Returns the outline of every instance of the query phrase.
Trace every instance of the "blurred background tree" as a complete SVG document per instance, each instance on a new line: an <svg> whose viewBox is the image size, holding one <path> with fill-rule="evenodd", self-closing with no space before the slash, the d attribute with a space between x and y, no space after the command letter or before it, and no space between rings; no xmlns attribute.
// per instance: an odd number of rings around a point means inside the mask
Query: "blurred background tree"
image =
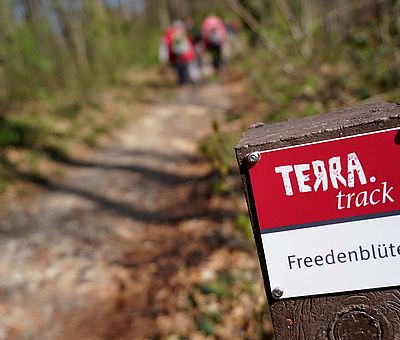
<svg viewBox="0 0 400 340"><path fill-rule="evenodd" d="M66 88L85 92L90 85L113 81L118 73L132 63L142 63L147 64L155 61L156 46L153 46L156 29L143 18L143 13L146 9L143 1L97 1L33 0L3 0L1 4L0 14L1 78L3 92L0 97L2 101L31 99L44 96L53 90Z"/></svg>
<svg viewBox="0 0 400 340"><path fill-rule="evenodd" d="M345 105L351 105L366 100L397 100L400 80L400 58L399 54L400 34L400 23L399 19L400 2L396 0L352 0L348 1L302 0L226 0L227 4L242 20L249 33L251 42L258 45L244 62L257 97L262 97L269 108L266 112L265 120L280 120L293 116L313 114Z"/></svg>
<svg viewBox="0 0 400 340"><path fill-rule="evenodd" d="M100 135L134 120L135 115L151 114L153 104L173 103L168 109L180 110L182 97L174 101L176 90L166 74L157 70L158 46L164 30L176 19L191 18L198 28L206 14L217 13L230 25L231 41L236 50L219 76L206 78L202 87L214 82L232 96L233 108L226 112L214 102L216 96L201 98L200 104L196 102L196 91L181 91L188 100L187 106L203 106L212 113L217 112L210 134L199 143L199 150L209 161L214 171L203 179L212 192L195 187L192 195L203 195L218 208L218 220L230 219L248 239L252 234L243 202L233 148L243 130L256 121L273 122L309 115L370 101L399 101L400 67L400 0L91 0L0 0L0 191L21 179L31 183L51 183L69 165L78 164L82 145L96 145ZM212 301L226 299L236 303L232 297L253 289L252 278L228 275L217 276L211 284L194 287L190 310L196 318L197 327L204 335L211 336L220 319L220 315L199 313L198 302L212 306ZM267 318L265 305L261 300L248 326L249 334L259 334L258 339L272 330L261 330L262 320ZM174 191L179 182L174 186L170 171L141 167L131 172L148 172L150 178L159 180L163 175L170 191ZM203 239L213 247L231 238L225 236L213 244L208 230ZM235 280L243 287L233 289ZM180 124L175 121L169 128L174 129ZM185 126L189 133L197 127ZM229 314L230 304L226 304L225 313ZM187 186L193 186L196 181L188 181ZM105 169L111 171L106 161ZM207 90L215 91L211 85ZM162 154L154 156L164 159ZM253 291L259 297L262 293Z"/></svg>
<svg viewBox="0 0 400 340"><path fill-rule="evenodd" d="M234 116L243 121L242 127L255 120L274 121L314 114L359 102L380 100L397 101L400 79L400 0L226 0L217 2L209 0L4 0L0 3L0 111L3 150L6 145L20 146L23 139L44 145L49 142L45 138L55 130L54 126L62 117L70 125L69 134L61 134L65 138L91 123L95 118L83 119L81 111L87 104L97 106L90 94L111 84L120 84L127 70L135 66L143 70L157 62L158 43L164 29L176 18L191 17L198 27L206 14L212 12L219 14L227 21L242 22L236 40L243 42L239 57L231 61L229 70L239 72L253 104L253 108ZM46 115L29 112L24 114L16 106L32 101L37 101L59 107ZM203 146L202 150L211 150L223 160L213 160L212 164L221 164L223 174L233 158L224 155L231 147L231 142L218 152L218 145L211 147ZM86 133L85 139L92 141L96 132ZM81 126L71 123L82 118ZM37 131L37 139L32 137L32 131ZM31 137L24 138L28 130ZM95 131L105 130L97 126ZM20 130L21 124L28 128ZM225 131L222 126L217 133Z"/></svg>

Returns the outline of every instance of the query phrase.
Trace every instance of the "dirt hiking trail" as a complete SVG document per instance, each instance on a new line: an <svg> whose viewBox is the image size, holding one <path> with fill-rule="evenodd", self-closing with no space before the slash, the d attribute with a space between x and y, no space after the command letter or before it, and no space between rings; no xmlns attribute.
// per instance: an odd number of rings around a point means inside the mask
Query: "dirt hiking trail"
<svg viewBox="0 0 400 340"><path fill-rule="evenodd" d="M51 181L45 189L33 198L12 200L3 210L0 225L0 339L146 339L187 337L191 339L222 338L246 338L246 332L255 332L251 319L263 296L257 264L243 237L225 220L225 212L212 207L207 181L211 175L209 166L197 153L198 140L210 133L212 119L219 119L232 105L232 93L223 82L215 82L196 88L183 88L170 98L156 98L142 107L143 111L120 131L115 132L102 147L65 162L66 174L63 178ZM230 298L224 303L223 294L210 294L199 288L211 282L225 283L223 273L232 272L232 266L238 270L229 279L236 275L242 279L230 283L239 299ZM212 323L209 318L211 312L221 316Z"/></svg>

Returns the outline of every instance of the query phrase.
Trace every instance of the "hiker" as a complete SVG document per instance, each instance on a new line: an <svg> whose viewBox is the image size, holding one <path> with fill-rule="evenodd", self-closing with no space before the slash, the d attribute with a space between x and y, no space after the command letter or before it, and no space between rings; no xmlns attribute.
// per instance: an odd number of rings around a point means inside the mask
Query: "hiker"
<svg viewBox="0 0 400 340"><path fill-rule="evenodd" d="M195 61L195 52L194 47L188 36L183 22L179 20L175 20L172 26L167 28L163 36L160 46L159 53L160 61L164 63L168 61L171 63L175 70L177 76L177 80L180 85L188 84L194 82L189 75L189 65Z"/></svg>
<svg viewBox="0 0 400 340"><path fill-rule="evenodd" d="M204 50L204 46L201 33L201 30L196 26L191 18L187 17L186 19L185 17L185 24L188 34L188 36L192 43L194 47L196 56L196 63L199 69L199 71L201 71L202 65L202 55Z"/></svg>
<svg viewBox="0 0 400 340"><path fill-rule="evenodd" d="M215 15L211 15L206 17L202 25L202 38L207 49L211 55L212 59L212 64L215 71L218 72L223 64L223 47L226 41L227 33L225 26L221 18Z"/></svg>

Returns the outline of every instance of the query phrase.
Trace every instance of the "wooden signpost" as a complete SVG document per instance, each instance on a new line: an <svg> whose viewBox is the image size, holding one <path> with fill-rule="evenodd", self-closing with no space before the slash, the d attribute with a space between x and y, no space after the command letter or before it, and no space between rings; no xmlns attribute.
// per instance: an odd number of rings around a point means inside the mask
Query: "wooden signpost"
<svg viewBox="0 0 400 340"><path fill-rule="evenodd" d="M365 105L311 117L271 125L257 124L246 131L235 149L240 169L262 271L276 338L280 340L297 339L367 340L376 339L391 340L400 338L400 104L377 103Z"/></svg>

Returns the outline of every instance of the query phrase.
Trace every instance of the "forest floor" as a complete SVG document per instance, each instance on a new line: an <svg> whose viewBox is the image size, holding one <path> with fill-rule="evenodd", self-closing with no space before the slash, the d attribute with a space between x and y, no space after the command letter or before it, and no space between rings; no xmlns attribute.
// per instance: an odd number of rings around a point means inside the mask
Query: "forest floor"
<svg viewBox="0 0 400 340"><path fill-rule="evenodd" d="M0 212L0 339L207 339L270 338L271 326L266 314L266 303L255 248L235 226L233 221L239 210L245 212L244 200L240 194L236 201L213 194L210 183L216 178L211 166L198 153L198 141L211 133L212 120L221 120L234 104L234 99L244 91L240 82L216 80L194 88L185 88L163 93L153 81L153 93L135 107L136 113L119 129L110 134L95 148L78 148L56 165L62 168L62 176L52 176L33 193L25 195L5 195Z"/></svg>

